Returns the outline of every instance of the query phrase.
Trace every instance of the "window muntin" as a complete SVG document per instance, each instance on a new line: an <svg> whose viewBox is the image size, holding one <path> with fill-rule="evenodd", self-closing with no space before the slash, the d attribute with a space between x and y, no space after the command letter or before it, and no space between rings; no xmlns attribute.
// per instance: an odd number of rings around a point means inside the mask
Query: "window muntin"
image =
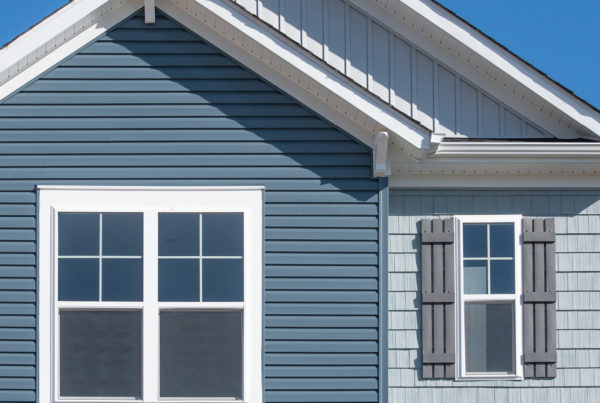
<svg viewBox="0 0 600 403"><path fill-rule="evenodd" d="M159 301L243 301L243 215L239 213L158 213L159 251Z"/></svg>
<svg viewBox="0 0 600 403"><path fill-rule="evenodd" d="M57 217L58 221L58 297L59 301L142 301L143 272L142 262L143 246L142 213L60 212Z"/></svg>
<svg viewBox="0 0 600 403"><path fill-rule="evenodd" d="M522 338L521 273L521 246L520 242L521 216L461 216L457 218L457 255L458 259L457 282L457 315L459 322L457 327L458 361L457 379L522 379Z"/></svg>
<svg viewBox="0 0 600 403"><path fill-rule="evenodd" d="M106 189L105 197L93 197L103 192L67 188L40 192L40 233L55 234L55 241L49 236L40 239L40 300L48 297L52 310L40 304L40 401L128 401L132 400L155 401L165 398L170 401L212 401L261 401L261 310L262 191L258 189L145 189L141 191ZM213 374L218 373L219 357L228 359L221 374L232 378L220 382L226 386L219 389L219 382L203 383L213 389L199 388L202 382L193 382L192 389L172 388L168 374L169 363L176 357L163 356L164 341L159 342L164 319L178 315L211 318L215 322L212 327L205 323L206 334L192 334L192 339L216 342L228 341L227 351L237 351L237 365L233 365L231 354L212 354L213 362L208 363ZM183 301L159 301L160 240L159 216L186 215L193 218L198 236L191 236L196 242L197 250L180 256L195 263L196 291L204 290L203 299L199 293ZM81 350L83 344L74 337L73 315L86 315L94 319L104 314L115 316L136 314L141 319L141 336L134 346L126 336L120 344L111 342L101 330L102 326L89 326L86 337L104 345L103 351L94 351L92 343L85 355ZM126 227L103 236L107 221L127 223L126 217L138 215L143 234L132 241ZM87 283L82 298L60 297L60 290L81 284L75 278L61 286L61 282L82 267ZM132 357L143 346L140 360L127 363L127 357L115 361L130 369L127 376L118 375L123 368L111 367L110 352L122 351L127 340ZM142 265L142 291L139 298L122 298L126 283L137 284L138 263ZM94 359L96 364L78 373L69 369L77 360L74 351L88 359ZM203 256L202 250L205 243L210 251L220 246L222 255ZM211 245L206 238L226 240L229 232L230 246ZM227 322L221 319L236 315L237 326L219 329ZM76 380L87 373L87 380L97 379L102 386ZM164 261L178 261L179 257L166 250ZM55 284L54 297L46 293L48 281ZM202 227L203 217L210 217L211 228ZM109 380L98 377L95 373L114 374ZM52 264L41 263L43 255L55 257L44 261ZM52 358L53 365L46 365L45 357ZM77 225L76 218L83 218L83 224ZM136 365L145 369L139 375ZM184 238L190 235L184 231L179 237ZM67 262L67 270L62 270L63 261ZM66 248L61 246L61 240L66 240ZM202 362L195 361L195 365L202 368ZM79 198L83 205L73 204ZM68 232L81 232L79 237ZM67 224L60 225L65 216ZM122 288L111 286L111 281ZM70 244L80 249L74 251ZM201 275L202 265L206 274ZM219 351L216 345L211 351Z"/></svg>

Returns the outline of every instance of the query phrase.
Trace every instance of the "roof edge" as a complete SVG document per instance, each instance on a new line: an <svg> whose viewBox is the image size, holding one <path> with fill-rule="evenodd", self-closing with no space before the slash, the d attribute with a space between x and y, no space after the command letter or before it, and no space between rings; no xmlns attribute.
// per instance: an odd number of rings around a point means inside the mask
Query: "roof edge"
<svg viewBox="0 0 600 403"><path fill-rule="evenodd" d="M442 30L447 37L459 42L481 57L505 73L522 86L561 111L580 125L586 128L591 132L589 136L581 136L600 140L600 110L578 97L519 57L514 54L450 11L433 0L428 1L418 0L372 0L368 5L381 7L395 14L399 8L406 8L421 17L430 24ZM471 55L464 55L465 58L471 58Z"/></svg>

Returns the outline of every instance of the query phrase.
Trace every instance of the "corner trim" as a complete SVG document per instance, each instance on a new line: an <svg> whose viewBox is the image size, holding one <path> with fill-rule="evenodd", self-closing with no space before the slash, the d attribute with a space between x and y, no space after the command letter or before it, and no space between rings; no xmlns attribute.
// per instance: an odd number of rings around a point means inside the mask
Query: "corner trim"
<svg viewBox="0 0 600 403"><path fill-rule="evenodd" d="M379 178L379 262L379 351L379 366L378 370L379 388L379 403L388 403L388 375L389 371L388 366L388 297L388 240L389 200L389 183L388 178Z"/></svg>

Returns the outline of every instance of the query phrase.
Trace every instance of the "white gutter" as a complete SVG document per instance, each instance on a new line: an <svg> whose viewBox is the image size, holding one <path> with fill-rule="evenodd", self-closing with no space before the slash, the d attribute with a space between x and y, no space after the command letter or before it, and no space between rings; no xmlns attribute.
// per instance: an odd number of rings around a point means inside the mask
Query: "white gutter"
<svg viewBox="0 0 600 403"><path fill-rule="evenodd" d="M600 158L600 143L591 142L587 143L553 142L549 143L537 142L501 142L487 141L485 142L451 142L441 143L438 147L437 151L430 158L434 159L437 157L458 157L462 156L475 157L517 157L521 158L525 156L529 158L547 157L578 158Z"/></svg>

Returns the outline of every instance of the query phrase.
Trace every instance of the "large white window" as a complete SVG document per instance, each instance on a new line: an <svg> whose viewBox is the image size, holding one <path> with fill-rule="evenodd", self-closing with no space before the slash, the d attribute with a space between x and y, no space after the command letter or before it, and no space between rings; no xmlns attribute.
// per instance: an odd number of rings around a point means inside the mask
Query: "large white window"
<svg viewBox="0 0 600 403"><path fill-rule="evenodd" d="M457 379L523 379L522 354L521 251L521 216L502 216L457 216L457 254L458 258L457 283L457 316L458 364Z"/></svg>
<svg viewBox="0 0 600 403"><path fill-rule="evenodd" d="M38 347L39 402L141 401L146 402L262 402L262 229L263 189L256 187L249 188L39 187L39 324Z"/></svg>

